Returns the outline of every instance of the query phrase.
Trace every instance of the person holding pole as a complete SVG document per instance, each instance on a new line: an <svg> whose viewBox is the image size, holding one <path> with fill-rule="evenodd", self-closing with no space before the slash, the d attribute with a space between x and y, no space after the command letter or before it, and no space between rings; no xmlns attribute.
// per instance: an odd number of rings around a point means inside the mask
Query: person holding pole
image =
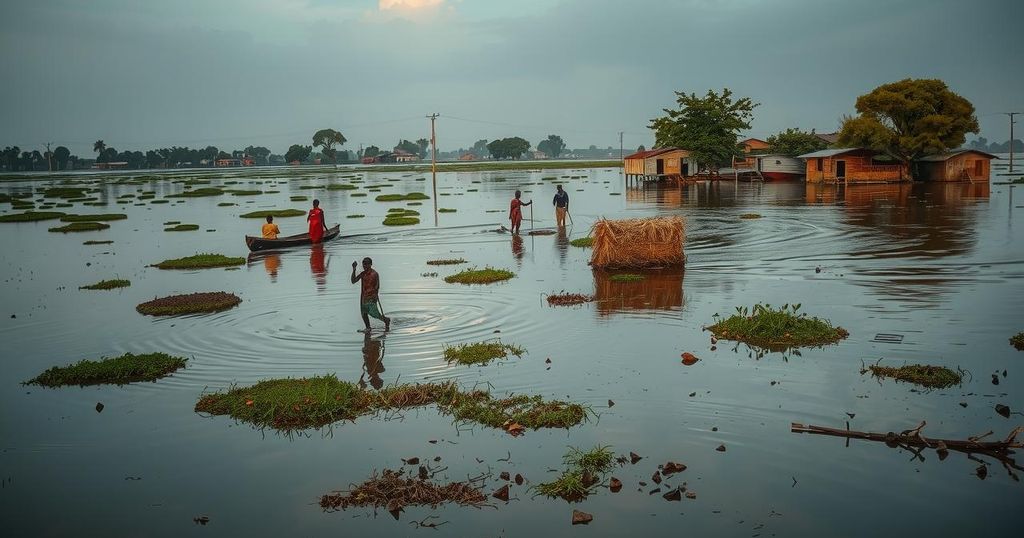
<svg viewBox="0 0 1024 538"><path fill-rule="evenodd" d="M563 189L562 185L557 185L557 191L553 199L553 205L555 206L556 222L557 227L561 228L565 227L565 221L569 206L569 198L567 193Z"/></svg>
<svg viewBox="0 0 1024 538"><path fill-rule="evenodd" d="M372 258L364 257L362 261L363 271L356 275L357 262L352 262L351 284L361 280L360 307L361 315L366 329L359 331L367 333L371 332L369 316L385 322L385 331L389 331L391 319L382 314L379 303L379 275L372 267Z"/></svg>
<svg viewBox="0 0 1024 538"><path fill-rule="evenodd" d="M522 219L522 206L531 206L532 202L521 202L521 191L516 189L514 197L510 204L510 211L509 216L511 223L511 232L518 235Z"/></svg>

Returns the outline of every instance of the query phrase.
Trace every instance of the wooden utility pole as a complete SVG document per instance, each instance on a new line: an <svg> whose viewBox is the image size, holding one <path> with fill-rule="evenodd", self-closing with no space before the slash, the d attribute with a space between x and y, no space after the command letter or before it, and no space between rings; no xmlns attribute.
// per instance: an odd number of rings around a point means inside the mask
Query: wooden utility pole
<svg viewBox="0 0 1024 538"><path fill-rule="evenodd" d="M50 147L52 143L46 143L47 150L46 154L48 163L48 172L52 172L52 161L53 159ZM1011 126L1011 141L1012 139L1012 124ZM1011 152L1012 150L1012 141L1011 143ZM1012 163L1012 157L1010 162ZM1012 169L1012 164L1011 166Z"/></svg>
<svg viewBox="0 0 1024 538"><path fill-rule="evenodd" d="M624 165L624 161L623 142L623 131L619 131L620 143L620 163Z"/></svg>
<svg viewBox="0 0 1024 538"><path fill-rule="evenodd" d="M431 119L431 145L432 149L431 154L431 164L434 206L435 222L435 227L438 226L437 195L436 172L436 139L435 122L439 114L434 113L425 117Z"/></svg>
<svg viewBox="0 0 1024 538"><path fill-rule="evenodd" d="M1010 123L1010 128L1009 151L1010 156L1009 161L1009 173L1013 173L1014 140L1014 122L1015 124L1014 116L1022 113L1018 112L1008 112L1003 114L1005 114L1009 117Z"/></svg>

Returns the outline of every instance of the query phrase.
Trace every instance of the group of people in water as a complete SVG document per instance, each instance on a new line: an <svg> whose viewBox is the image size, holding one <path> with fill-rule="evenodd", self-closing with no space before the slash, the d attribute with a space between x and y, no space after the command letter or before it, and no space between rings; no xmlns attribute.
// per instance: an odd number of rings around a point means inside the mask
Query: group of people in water
<svg viewBox="0 0 1024 538"><path fill-rule="evenodd" d="M379 275L372 267L372 259L366 256L362 261L362 270L357 274L358 262L352 261L351 283L361 282L360 311L365 328L360 331L369 334L372 330L369 318L376 319L385 323L385 332L390 330L391 318L383 314L379 299L380 279ZM329 231L327 226L325 216L318 199L314 199L310 210L307 215L308 233L311 242L315 245L322 243L325 233ZM511 224L511 232L518 236L523 219L522 208L532 205L532 201L523 202L521 198L522 194L520 190L516 190L510 205L509 217ZM566 217L569 213L569 196L559 184L552 202L555 209L556 225L560 228L564 228ZM277 239L281 232L272 215L268 215L261 231L263 239Z"/></svg>

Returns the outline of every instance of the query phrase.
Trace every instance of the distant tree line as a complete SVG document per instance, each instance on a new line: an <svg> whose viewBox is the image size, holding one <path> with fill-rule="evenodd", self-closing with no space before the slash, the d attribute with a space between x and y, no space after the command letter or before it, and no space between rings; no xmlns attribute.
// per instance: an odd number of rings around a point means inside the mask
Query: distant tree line
<svg viewBox="0 0 1024 538"><path fill-rule="evenodd" d="M965 146L968 149L973 149L993 153L1010 153L1011 141L1008 140L1002 143L993 142L989 143L985 137L980 137ZM1013 141L1013 146L1014 152L1020 152L1024 151L1024 142L1015 138Z"/></svg>
<svg viewBox="0 0 1024 538"><path fill-rule="evenodd" d="M81 160L78 156L72 154L66 146L59 146L51 152L41 152L37 150L29 151L23 151L17 146L7 146L0 153L0 166L9 171L45 171L50 169L57 170L66 170L76 168Z"/></svg>

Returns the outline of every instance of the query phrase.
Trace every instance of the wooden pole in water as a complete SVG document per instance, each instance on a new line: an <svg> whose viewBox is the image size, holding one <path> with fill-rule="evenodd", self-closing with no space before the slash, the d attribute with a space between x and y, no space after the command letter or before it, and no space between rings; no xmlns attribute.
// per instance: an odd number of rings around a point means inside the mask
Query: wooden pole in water
<svg viewBox="0 0 1024 538"><path fill-rule="evenodd" d="M435 227L438 226L437 191L436 178L436 141L435 122L439 114L435 113L427 116L431 121L431 144L432 148L431 155L431 163L434 205Z"/></svg>
<svg viewBox="0 0 1024 538"><path fill-rule="evenodd" d="M1019 112L1010 112L1006 113L1003 113L1009 116L1010 124L1009 159L1009 173L1013 173L1014 144L1014 127L1013 127L1015 123L1014 116L1021 113Z"/></svg>

